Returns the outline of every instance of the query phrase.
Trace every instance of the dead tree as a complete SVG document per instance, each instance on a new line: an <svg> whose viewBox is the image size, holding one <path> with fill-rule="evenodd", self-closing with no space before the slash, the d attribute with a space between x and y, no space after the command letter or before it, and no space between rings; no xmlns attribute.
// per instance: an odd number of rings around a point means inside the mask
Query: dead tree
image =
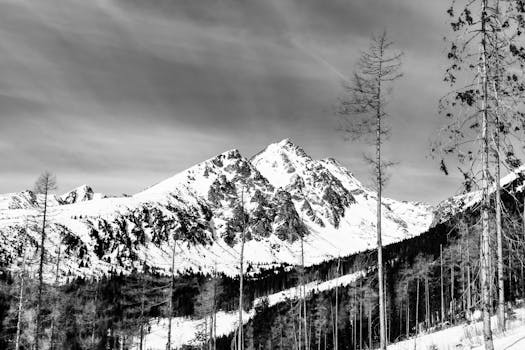
<svg viewBox="0 0 525 350"><path fill-rule="evenodd" d="M375 169L377 197L377 216L376 220L377 238L377 253L380 329L380 349L385 350L387 342L386 333L386 311L384 285L381 223L382 191L386 178L384 172L385 168L392 163L387 163L382 160L382 144L389 130L385 125L384 120L388 115L386 111L387 99L389 88L394 81L401 77L401 53L392 52L393 42L388 39L386 31L372 38L369 50L363 53L358 64L358 68L351 83L345 84L346 96L341 99L341 107L338 114L342 117L342 130L350 137L355 139L368 136L375 135L372 142L376 148L375 157L367 158Z"/></svg>
<svg viewBox="0 0 525 350"><path fill-rule="evenodd" d="M41 217L40 242L40 253L38 273L38 292L37 297L36 326L35 349L40 350L40 342L42 331L42 301L44 284L43 275L45 256L45 246L48 222L47 223L48 215L48 202L51 192L56 189L56 180L53 174L46 171L41 174L34 186L34 193L41 196L37 201L39 206L39 217Z"/></svg>

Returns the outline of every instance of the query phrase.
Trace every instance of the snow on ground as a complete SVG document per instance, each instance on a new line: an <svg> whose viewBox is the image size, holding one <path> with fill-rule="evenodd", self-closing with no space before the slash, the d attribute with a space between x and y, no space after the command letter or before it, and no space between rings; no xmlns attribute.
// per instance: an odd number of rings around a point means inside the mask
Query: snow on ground
<svg viewBox="0 0 525 350"><path fill-rule="evenodd" d="M479 322L471 324L464 324L448 328L432 333L423 334L417 337L402 341L388 346L388 350L461 350L482 350L482 323ZM503 334L498 334L497 330L497 317L493 315L491 324L494 334L494 346L495 350L501 350L505 349L514 350L521 350L525 349L525 309L521 308L515 310L515 318L507 321L507 331Z"/></svg>
<svg viewBox="0 0 525 350"><path fill-rule="evenodd" d="M194 319L187 317L178 317L172 319L172 346L176 348L186 345L194 345L199 343L198 339L198 335L204 331L205 319ZM150 323L151 329L150 333L146 335L145 339L146 349L151 350L164 350L167 342L167 337L168 319L164 318L154 320ZM355 273L344 275L332 280L324 282L315 281L305 284L305 290L307 295L314 294L335 288L335 286L346 286L356 281L359 277L363 276L363 272ZM237 328L238 322L238 311L233 311L229 312L219 311L217 314L217 336L229 335ZM300 291L298 287L294 287L286 290L263 297L257 298L254 302L254 306L260 303L267 298L269 306L273 306L284 301L296 299L300 296ZM255 309L243 313L243 323L246 323L255 316Z"/></svg>
<svg viewBox="0 0 525 350"><path fill-rule="evenodd" d="M205 333L205 324L204 319L193 319L185 317L177 317L172 319L172 347L179 348L185 345L195 345L199 344L198 338L199 334ZM146 335L144 343L146 344L145 348L149 350L162 350L166 349L167 337L168 319L163 318L154 320L150 324L151 328L151 332ZM229 312L219 311L216 315L217 325L216 332L217 336L227 335L232 333L236 329L238 322L238 312ZM243 321L247 322L255 315L253 309L248 312L243 312ZM134 345L138 348L138 344Z"/></svg>

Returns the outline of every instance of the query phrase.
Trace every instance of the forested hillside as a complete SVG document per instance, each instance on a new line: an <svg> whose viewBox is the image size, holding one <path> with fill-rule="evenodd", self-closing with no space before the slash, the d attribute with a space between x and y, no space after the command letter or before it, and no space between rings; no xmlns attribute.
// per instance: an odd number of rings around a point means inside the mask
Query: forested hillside
<svg viewBox="0 0 525 350"><path fill-rule="evenodd" d="M45 334L45 348L105 349L110 348L164 348L152 334L167 333L167 326L159 326L159 321L173 317L172 339L177 339L177 332L189 332L183 325L176 326L174 321L183 318L199 325L192 340L183 347L198 348L212 346L221 349L231 349L233 333L221 329L235 330L235 323L227 327L228 320L214 325L214 316L218 313L235 313L238 306L238 278L221 273L202 273L188 272L174 276L173 280L167 275L149 267L146 260L144 266L129 272L109 272L100 276L66 276L58 283L46 280L42 299L42 328ZM349 349L376 346L378 341L377 280L375 250L369 250L303 267L296 262L254 269L249 262L245 274L243 307L248 316L244 320L244 341L247 349L288 349L307 344L307 348L332 348L337 340L339 348ZM479 278L479 202L471 196L455 197L453 206L441 207L433 227L423 234L387 245L384 250L385 263L388 339L392 342L444 324L454 324L469 318L480 305ZM21 254L16 264L26 268L16 270L4 267L2 275L2 339L1 347L12 348L20 328L19 342L25 349L34 339L38 283L36 271L29 258ZM505 247L506 267L505 288L507 301L512 301L524 295L523 244L523 210L522 177L514 176L505 186L505 192L502 196L505 210L505 230L509 243ZM356 277L341 285L334 283L327 288L302 290L301 285L316 284L356 273ZM272 295L284 290L296 291L276 300ZM492 284L494 306L496 299L496 285L494 280Z"/></svg>

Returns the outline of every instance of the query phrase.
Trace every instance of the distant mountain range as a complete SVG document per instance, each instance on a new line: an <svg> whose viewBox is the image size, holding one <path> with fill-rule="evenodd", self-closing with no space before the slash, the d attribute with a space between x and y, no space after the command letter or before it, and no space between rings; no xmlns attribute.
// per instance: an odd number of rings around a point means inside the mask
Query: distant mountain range
<svg viewBox="0 0 525 350"><path fill-rule="evenodd" d="M333 159L314 160L302 149L287 139L270 145L251 159L245 158L236 150L227 151L177 174L132 196L126 197L108 197L94 192L90 186L84 185L60 196L53 196L49 199L50 211L50 224L47 248L50 256L57 254L60 246L63 259L61 266L63 276L98 275L111 271L128 272L135 268L141 270L145 264L152 270L167 271L171 263L173 233L177 233L176 266L178 274L189 272L211 272L216 266L218 271L232 276L237 273L241 227L246 226L245 258L249 271L254 272L277 265L293 265L299 262L302 236L304 245L305 264L309 265L375 247L376 193L356 179L350 171ZM0 259L5 265L15 262L20 252L22 228L38 214L37 197L30 191L0 195ZM435 220L434 209L427 204L383 198L383 241L388 244L426 232ZM34 252L39 233L34 230L30 233L30 251ZM52 273L52 259L48 259L48 278Z"/></svg>

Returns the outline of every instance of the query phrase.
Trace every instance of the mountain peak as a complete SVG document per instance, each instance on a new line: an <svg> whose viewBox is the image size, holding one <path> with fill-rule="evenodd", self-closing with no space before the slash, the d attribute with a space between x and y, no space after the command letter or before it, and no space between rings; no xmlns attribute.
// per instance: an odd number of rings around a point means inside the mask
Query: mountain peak
<svg viewBox="0 0 525 350"><path fill-rule="evenodd" d="M259 155L264 154L277 156L281 158L286 161L299 161L303 162L307 161L311 161L312 159L302 148L294 143L289 137L278 142L268 145L265 149L252 158L256 159Z"/></svg>
<svg viewBox="0 0 525 350"><path fill-rule="evenodd" d="M80 202L85 201L92 200L94 195L93 189L89 185L84 184L60 196L61 201L66 204L71 204Z"/></svg>
<svg viewBox="0 0 525 350"><path fill-rule="evenodd" d="M286 138L276 143L278 146L285 147L295 146L293 142L290 138Z"/></svg>

